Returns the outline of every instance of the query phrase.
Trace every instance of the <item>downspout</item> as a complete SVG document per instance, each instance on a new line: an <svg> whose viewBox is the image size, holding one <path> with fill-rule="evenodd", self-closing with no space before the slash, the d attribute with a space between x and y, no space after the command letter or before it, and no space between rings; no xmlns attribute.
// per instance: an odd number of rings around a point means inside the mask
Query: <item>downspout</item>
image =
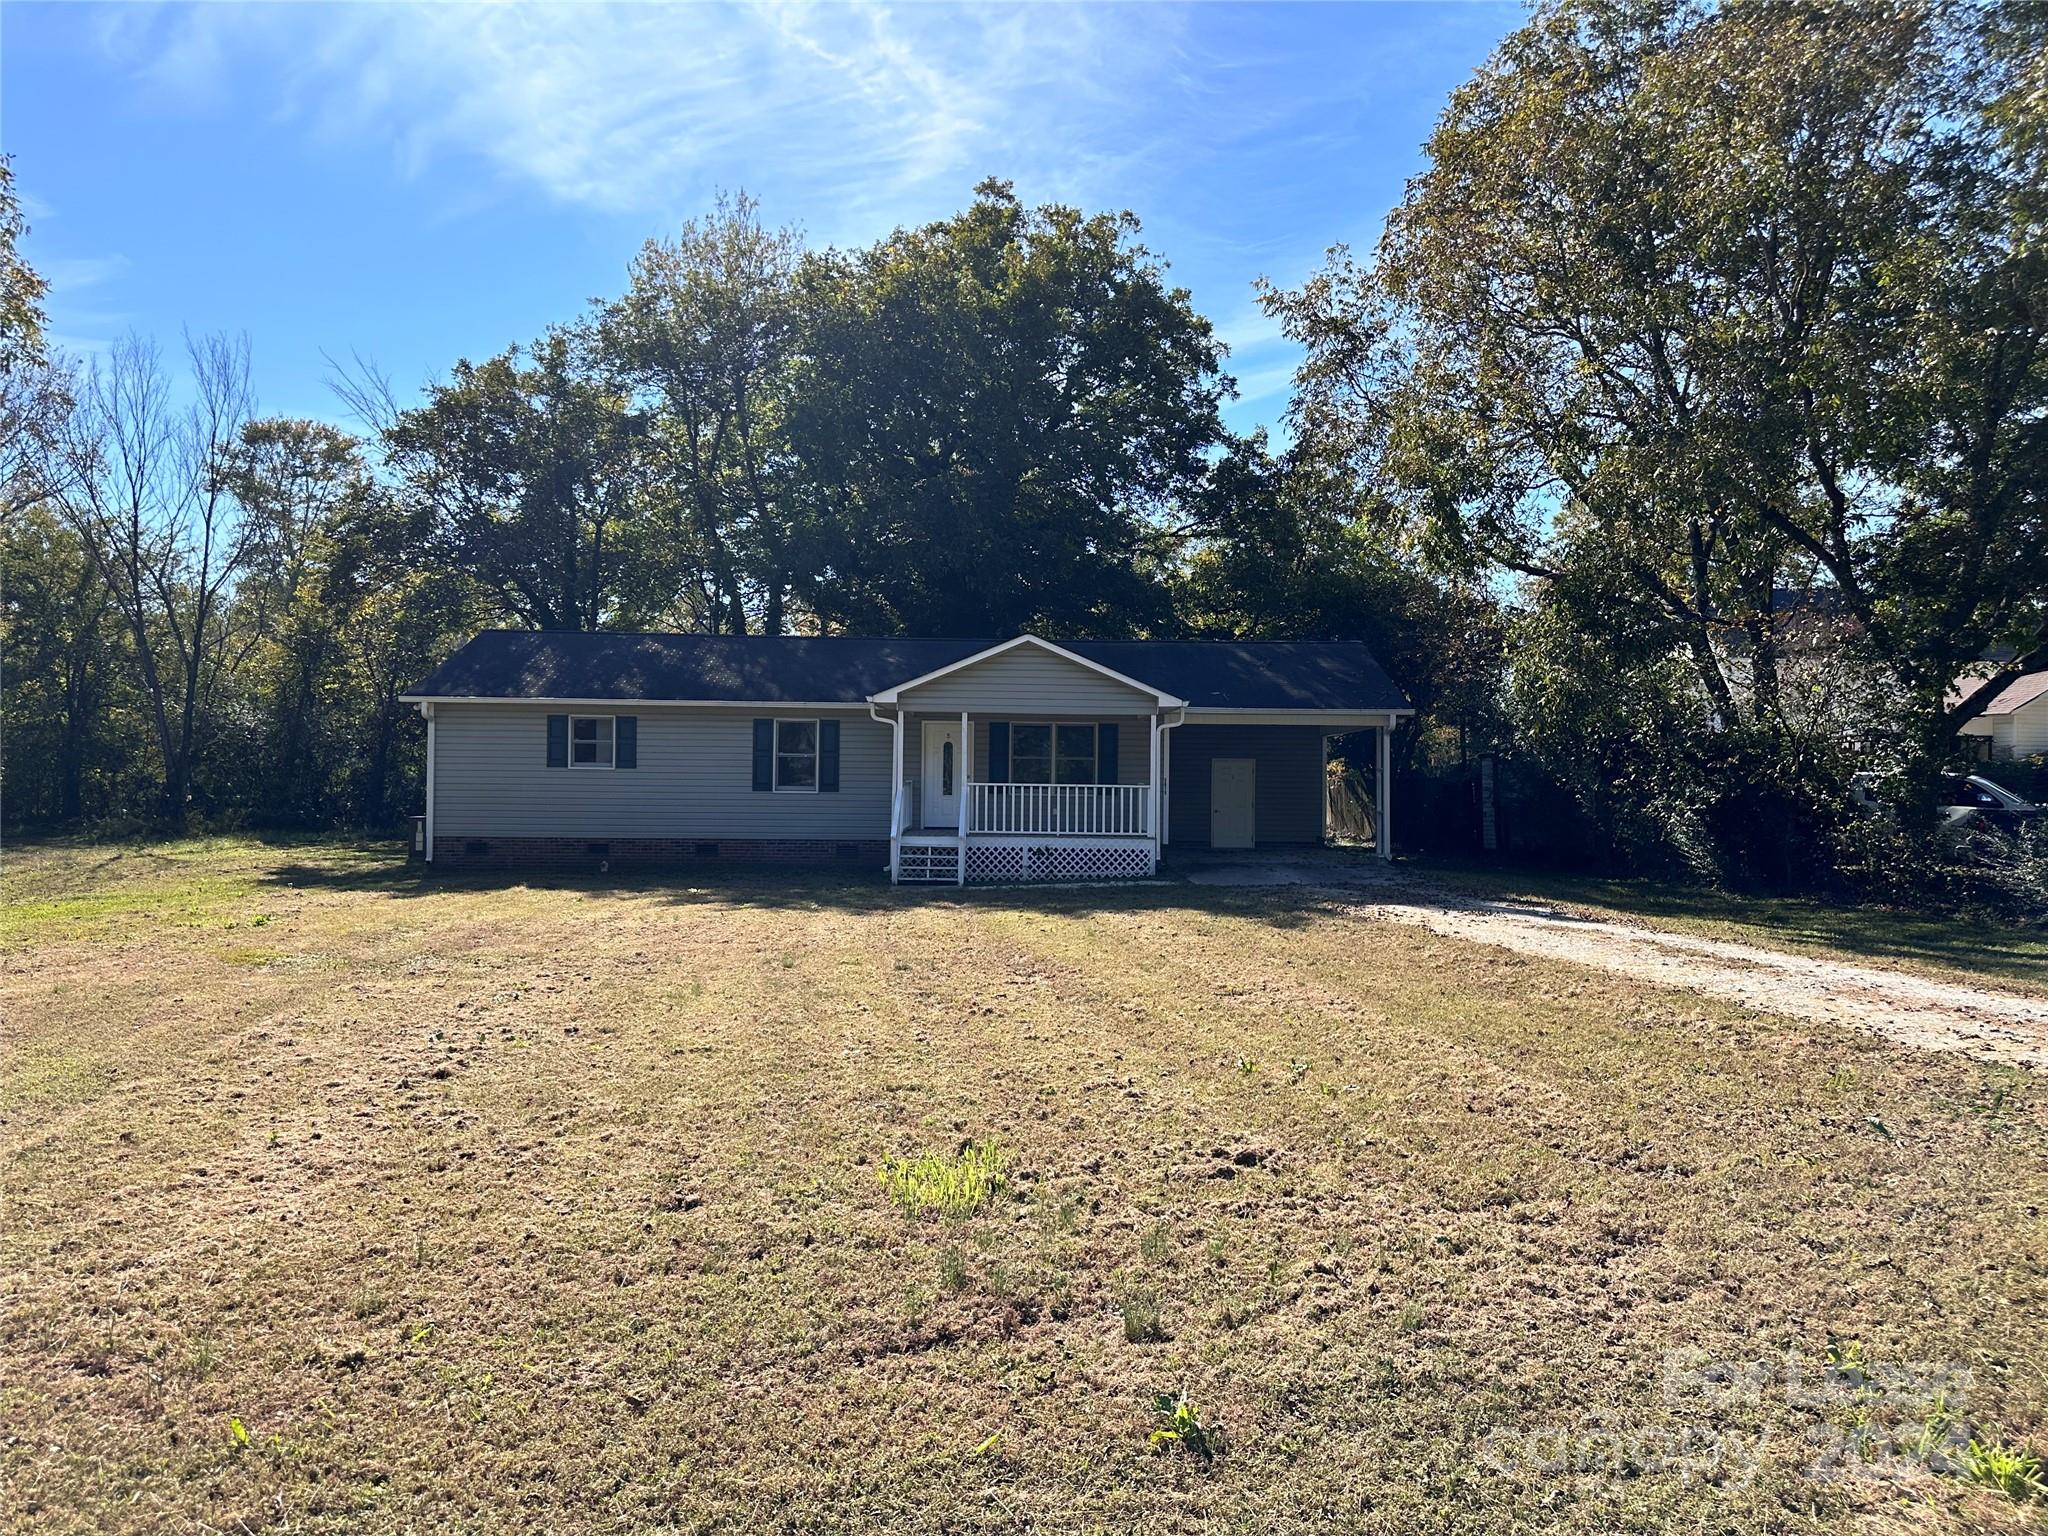
<svg viewBox="0 0 2048 1536"><path fill-rule="evenodd" d="M884 719L871 698L866 705L874 722L892 725L892 753L893 775L889 790L890 846L888 870L892 884L898 883L903 789L903 727L902 712L899 704L894 716Z"/></svg>
<svg viewBox="0 0 2048 1536"><path fill-rule="evenodd" d="M1162 718L1159 725L1160 745L1160 781L1154 788L1158 843L1162 848L1170 843L1171 743L1170 731L1186 723L1186 705L1175 710L1176 718L1169 722Z"/></svg>

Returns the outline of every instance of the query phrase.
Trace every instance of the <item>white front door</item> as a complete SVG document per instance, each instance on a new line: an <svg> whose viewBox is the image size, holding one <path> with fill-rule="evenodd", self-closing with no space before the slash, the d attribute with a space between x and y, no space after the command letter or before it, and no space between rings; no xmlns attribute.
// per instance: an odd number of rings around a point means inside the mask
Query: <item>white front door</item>
<svg viewBox="0 0 2048 1536"><path fill-rule="evenodd" d="M1249 849L1255 846L1255 759L1215 758L1211 765L1211 847L1221 849Z"/></svg>
<svg viewBox="0 0 2048 1536"><path fill-rule="evenodd" d="M958 826L961 785L964 772L959 723L926 720L923 725L921 821L925 827L952 829Z"/></svg>

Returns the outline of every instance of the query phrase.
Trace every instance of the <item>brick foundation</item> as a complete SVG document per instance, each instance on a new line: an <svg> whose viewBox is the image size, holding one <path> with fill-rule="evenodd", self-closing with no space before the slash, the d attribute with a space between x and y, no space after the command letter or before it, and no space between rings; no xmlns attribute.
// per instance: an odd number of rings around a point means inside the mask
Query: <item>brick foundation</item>
<svg viewBox="0 0 2048 1536"><path fill-rule="evenodd" d="M453 870L546 868L570 871L596 871L602 862L612 870L717 866L736 870L748 866L831 866L869 874L887 869L889 850L887 839L738 839L494 837L472 838L436 835L433 867Z"/></svg>

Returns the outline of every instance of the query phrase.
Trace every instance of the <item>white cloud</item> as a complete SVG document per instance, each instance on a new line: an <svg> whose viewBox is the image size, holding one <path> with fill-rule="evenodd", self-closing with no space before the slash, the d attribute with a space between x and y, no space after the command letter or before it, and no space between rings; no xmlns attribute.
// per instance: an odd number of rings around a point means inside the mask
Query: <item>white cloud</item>
<svg viewBox="0 0 2048 1536"><path fill-rule="evenodd" d="M126 256L111 255L94 257L60 257L39 259L38 270L55 294L69 295L98 286L117 276L129 266Z"/></svg>
<svg viewBox="0 0 2048 1536"><path fill-rule="evenodd" d="M699 207L713 185L791 185L849 227L929 186L956 205L965 183L994 167L1030 180L1032 193L1080 198L1158 142L1137 127L1175 85L1183 17L1176 10L775 4L767 6L214 6L117 14L102 29L102 43L150 90L193 105L305 124L330 141L381 143L413 173L453 161L480 162L562 200L608 211L671 212Z"/></svg>

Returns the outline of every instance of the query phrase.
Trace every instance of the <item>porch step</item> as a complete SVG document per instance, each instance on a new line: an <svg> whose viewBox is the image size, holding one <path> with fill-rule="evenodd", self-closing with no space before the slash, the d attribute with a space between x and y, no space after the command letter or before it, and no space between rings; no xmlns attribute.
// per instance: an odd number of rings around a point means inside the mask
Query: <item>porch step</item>
<svg viewBox="0 0 2048 1536"><path fill-rule="evenodd" d="M934 883L957 884L960 877L961 850L958 839L911 839L906 837L898 844L898 883Z"/></svg>

